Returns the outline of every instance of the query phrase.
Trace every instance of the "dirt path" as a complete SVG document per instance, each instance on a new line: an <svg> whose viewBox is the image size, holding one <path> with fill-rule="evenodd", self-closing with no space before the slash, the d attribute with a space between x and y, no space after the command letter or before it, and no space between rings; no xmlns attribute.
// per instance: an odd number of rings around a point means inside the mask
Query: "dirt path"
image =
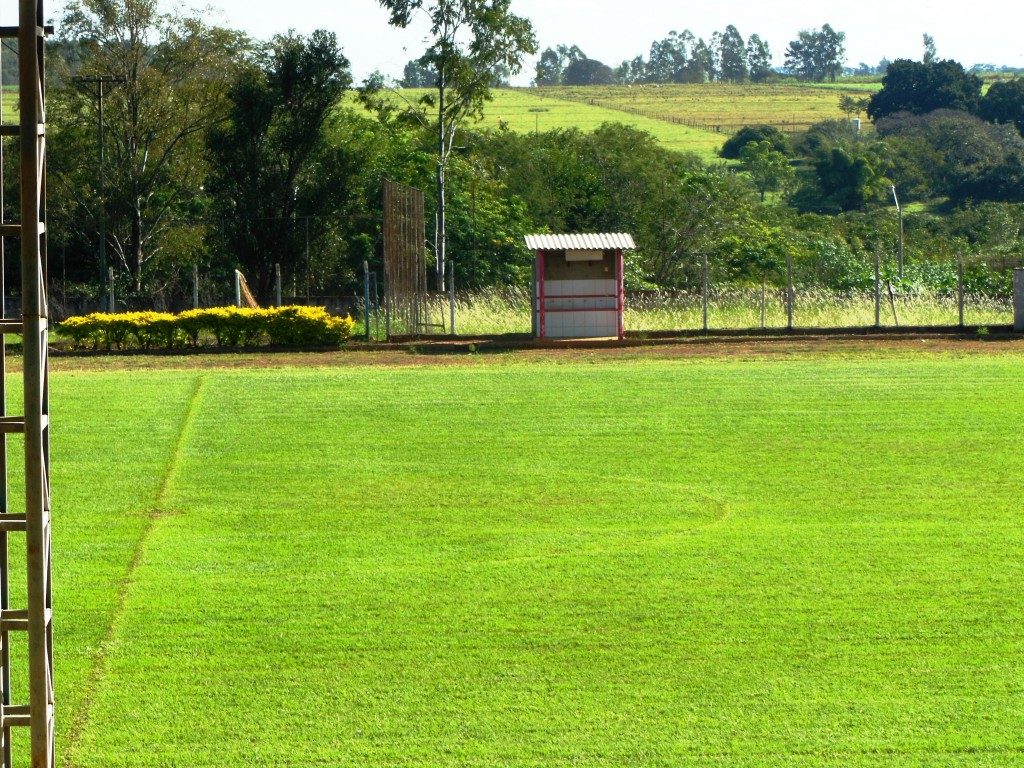
<svg viewBox="0 0 1024 768"><path fill-rule="evenodd" d="M751 359L817 356L883 356L921 353L950 355L1007 354L1024 356L1024 339L1003 337L989 339L934 336L879 338L864 337L824 338L815 337L748 339L697 339L620 347L582 344L571 347L536 348L478 352L469 349L467 341L454 345L415 346L409 349L366 349L355 346L336 351L318 352L216 352L210 351L163 354L57 355L50 360L54 371L178 369L235 369L301 367L389 366L398 367L431 365L443 366L555 361L560 362L618 360ZM21 361L13 356L8 364L16 371Z"/></svg>

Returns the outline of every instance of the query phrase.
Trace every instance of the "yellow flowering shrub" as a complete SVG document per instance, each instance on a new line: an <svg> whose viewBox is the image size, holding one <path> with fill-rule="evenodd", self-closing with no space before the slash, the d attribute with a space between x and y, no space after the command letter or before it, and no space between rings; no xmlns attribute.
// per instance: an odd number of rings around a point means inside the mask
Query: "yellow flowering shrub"
<svg viewBox="0 0 1024 768"><path fill-rule="evenodd" d="M254 309L229 307L189 310L176 315L158 312L98 313L68 319L58 325L57 330L72 341L75 346L107 349L135 347L143 349L162 347L169 349L186 340L196 347L204 337L214 339L219 347L255 346L264 343L286 347L312 347L337 346L348 340L355 323L351 317L334 317L321 307L290 306L270 309Z"/></svg>

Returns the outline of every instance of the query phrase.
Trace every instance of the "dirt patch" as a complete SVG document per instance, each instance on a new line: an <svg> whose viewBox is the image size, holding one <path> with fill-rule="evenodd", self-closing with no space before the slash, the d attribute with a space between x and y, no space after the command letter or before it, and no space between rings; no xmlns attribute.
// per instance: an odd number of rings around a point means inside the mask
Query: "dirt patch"
<svg viewBox="0 0 1024 768"><path fill-rule="evenodd" d="M969 338L921 335L901 337L863 337L735 338L661 340L623 346L600 343L585 343L534 348L492 349L464 341L450 344L414 345L404 348L366 348L357 346L324 352L221 352L202 351L172 354L132 353L95 355L53 356L50 366L56 371L100 370L104 371L164 369L172 370L379 366L390 367L427 366L460 366L528 362L589 362L622 360L751 359L820 356L883 356L921 353L951 355L1007 354L1024 356L1024 337ZM16 370L20 367L20 358L12 355L9 367Z"/></svg>

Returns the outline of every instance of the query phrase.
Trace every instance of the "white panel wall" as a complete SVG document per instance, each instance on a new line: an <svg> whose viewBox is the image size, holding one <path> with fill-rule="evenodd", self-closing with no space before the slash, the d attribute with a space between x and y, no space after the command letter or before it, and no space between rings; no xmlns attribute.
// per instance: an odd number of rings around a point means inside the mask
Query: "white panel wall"
<svg viewBox="0 0 1024 768"><path fill-rule="evenodd" d="M547 313L545 317L546 333L547 338L593 338L616 337L618 333L617 295L617 281L613 279L591 280L556 280L546 282L545 289ZM569 298L549 298L553 296L560 296Z"/></svg>

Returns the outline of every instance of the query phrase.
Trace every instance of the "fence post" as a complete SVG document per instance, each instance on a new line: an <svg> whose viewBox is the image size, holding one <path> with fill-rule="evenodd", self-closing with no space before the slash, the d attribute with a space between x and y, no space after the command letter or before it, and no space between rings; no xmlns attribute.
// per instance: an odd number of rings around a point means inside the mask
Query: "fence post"
<svg viewBox="0 0 1024 768"><path fill-rule="evenodd" d="M881 286L880 263L880 253L876 248L875 252L874 269L874 292L875 314L875 328L881 328Z"/></svg>
<svg viewBox="0 0 1024 768"><path fill-rule="evenodd" d="M193 265L193 309L199 309L199 274L198 265Z"/></svg>
<svg viewBox="0 0 1024 768"><path fill-rule="evenodd" d="M276 306L280 308L283 304L282 295L282 280L281 267L280 263L275 263L275 294Z"/></svg>
<svg viewBox="0 0 1024 768"><path fill-rule="evenodd" d="M109 288L108 292L109 298L109 306L108 310L111 314L116 313L116 302L114 282L114 271L113 267L108 267L108 284Z"/></svg>
<svg viewBox="0 0 1024 768"><path fill-rule="evenodd" d="M958 290L958 324L962 329L965 325L965 296L963 254L958 253L957 258Z"/></svg>
<svg viewBox="0 0 1024 768"><path fill-rule="evenodd" d="M793 282L793 267L792 252L787 252L786 262L787 276L786 302L787 306L787 330L793 330L794 326L794 299L795 301Z"/></svg>
<svg viewBox="0 0 1024 768"><path fill-rule="evenodd" d="M370 272L371 284L371 302L373 310L374 339L379 341L380 335L380 297L377 272Z"/></svg>
<svg viewBox="0 0 1024 768"><path fill-rule="evenodd" d="M370 343L371 337L371 327L370 288L370 283L368 261L364 260L363 264L364 276L364 317L365 341Z"/></svg>
<svg viewBox="0 0 1024 768"><path fill-rule="evenodd" d="M767 293L767 273L763 272L762 276L761 295L760 318L760 325L762 331L766 328L766 315Z"/></svg>
<svg viewBox="0 0 1024 768"><path fill-rule="evenodd" d="M456 336L456 302L454 265L451 259L448 260L449 290L450 329L450 334L452 337Z"/></svg>
<svg viewBox="0 0 1024 768"><path fill-rule="evenodd" d="M241 282L241 275L240 271L236 269L235 272L235 306L240 309L242 305Z"/></svg>
<svg viewBox="0 0 1024 768"><path fill-rule="evenodd" d="M709 329L709 267L707 254L705 251L702 255L702 310L703 330L706 334Z"/></svg>

